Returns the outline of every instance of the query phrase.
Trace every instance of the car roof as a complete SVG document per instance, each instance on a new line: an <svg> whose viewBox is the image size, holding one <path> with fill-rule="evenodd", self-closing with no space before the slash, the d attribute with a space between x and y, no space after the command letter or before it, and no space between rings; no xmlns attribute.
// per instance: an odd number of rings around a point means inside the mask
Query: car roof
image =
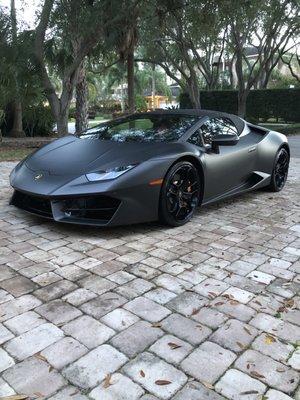
<svg viewBox="0 0 300 400"><path fill-rule="evenodd" d="M230 119L236 127L239 134L243 131L245 125L245 121L239 117L233 114L211 110L199 109L180 109L168 110L162 109L160 110L151 111L146 113L140 113L146 115L181 115L194 116L205 117L205 116L213 118L222 117Z"/></svg>

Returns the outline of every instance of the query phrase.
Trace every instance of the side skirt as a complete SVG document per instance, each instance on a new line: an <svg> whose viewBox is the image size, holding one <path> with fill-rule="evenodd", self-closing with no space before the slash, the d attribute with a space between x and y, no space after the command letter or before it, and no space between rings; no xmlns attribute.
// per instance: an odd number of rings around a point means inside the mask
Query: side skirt
<svg viewBox="0 0 300 400"><path fill-rule="evenodd" d="M237 195L241 194L267 186L270 182L271 178L271 175L260 171L254 171L250 177L246 182L239 186L221 195L203 201L201 205L206 205L226 199Z"/></svg>

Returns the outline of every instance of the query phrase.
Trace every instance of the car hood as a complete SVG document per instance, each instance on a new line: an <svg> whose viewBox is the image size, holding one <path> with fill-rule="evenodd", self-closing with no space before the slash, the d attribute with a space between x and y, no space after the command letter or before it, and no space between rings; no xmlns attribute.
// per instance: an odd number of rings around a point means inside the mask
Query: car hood
<svg viewBox="0 0 300 400"><path fill-rule="evenodd" d="M105 141L97 139L84 139L72 136L68 136L54 141L40 149L27 158L25 162L26 166L31 170L36 172L40 171L44 171L51 175L62 176L78 176L92 171L103 170L110 168L130 165L131 164L140 163L154 157L163 157L177 151L183 147L183 143L164 143L160 142L150 143L136 143Z"/></svg>

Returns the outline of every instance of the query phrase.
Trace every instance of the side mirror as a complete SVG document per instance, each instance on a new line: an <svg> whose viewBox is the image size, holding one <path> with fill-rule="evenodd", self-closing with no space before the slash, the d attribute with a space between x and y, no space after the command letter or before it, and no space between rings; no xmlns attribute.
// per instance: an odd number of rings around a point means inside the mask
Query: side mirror
<svg viewBox="0 0 300 400"><path fill-rule="evenodd" d="M217 152L219 152L219 146L232 146L237 144L239 140L239 139L238 135L232 134L220 134L212 137L212 140L211 145L213 150Z"/></svg>

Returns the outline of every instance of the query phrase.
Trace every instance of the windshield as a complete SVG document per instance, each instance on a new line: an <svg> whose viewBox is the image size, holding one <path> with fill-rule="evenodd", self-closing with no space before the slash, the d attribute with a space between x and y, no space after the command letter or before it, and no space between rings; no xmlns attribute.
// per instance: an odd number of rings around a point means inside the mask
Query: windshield
<svg viewBox="0 0 300 400"><path fill-rule="evenodd" d="M144 116L132 116L123 118L116 121L110 121L89 129L80 134L78 138L87 139L94 139L107 140L119 142L169 142L178 140L198 119L198 117L175 115L152 115Z"/></svg>

